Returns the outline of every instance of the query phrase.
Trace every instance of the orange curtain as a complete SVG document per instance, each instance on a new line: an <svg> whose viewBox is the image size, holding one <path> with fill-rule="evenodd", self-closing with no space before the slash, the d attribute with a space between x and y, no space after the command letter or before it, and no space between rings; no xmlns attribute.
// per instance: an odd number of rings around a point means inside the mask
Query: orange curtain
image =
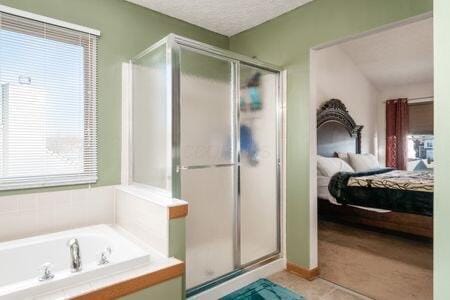
<svg viewBox="0 0 450 300"><path fill-rule="evenodd" d="M407 170L407 138L409 122L409 112L407 99L401 98L403 99L386 100L386 166L402 170Z"/></svg>

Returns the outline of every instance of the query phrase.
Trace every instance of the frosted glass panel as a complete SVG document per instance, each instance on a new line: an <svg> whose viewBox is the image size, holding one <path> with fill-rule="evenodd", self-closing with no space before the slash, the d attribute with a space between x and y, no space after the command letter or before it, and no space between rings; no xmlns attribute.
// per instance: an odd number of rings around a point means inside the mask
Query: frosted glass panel
<svg viewBox="0 0 450 300"><path fill-rule="evenodd" d="M277 240L278 236L277 215L278 202L277 193L277 75L257 68L241 65L240 72L240 135L241 165L240 169L241 205L241 263L245 264L277 251Z"/></svg>
<svg viewBox="0 0 450 300"><path fill-rule="evenodd" d="M182 48L181 56L181 161L182 166L221 164L231 163L233 159L232 151L233 131L233 109L231 77L231 63L227 61L218 59L187 50Z"/></svg>
<svg viewBox="0 0 450 300"><path fill-rule="evenodd" d="M239 273L242 267L261 258L278 253L279 239L277 141L277 103L279 74L248 66L243 62L210 50L197 44L193 45L179 37L174 37L172 50L166 52L165 46L154 50L133 63L133 160L132 181L165 189L189 203L189 212L186 219L186 286L189 294L194 294L205 287ZM166 53L171 53L171 70L167 62ZM172 159L177 163L173 167L176 172L171 175Z"/></svg>
<svg viewBox="0 0 450 300"><path fill-rule="evenodd" d="M168 102L166 96L166 57L165 44L159 48L151 52L133 63L133 106L132 110L133 116L132 137L133 141L133 181L144 184L164 189L171 189L170 175L171 169L170 128L168 124Z"/></svg>
<svg viewBox="0 0 450 300"><path fill-rule="evenodd" d="M230 272L234 270L234 262L233 253L235 220L234 215L234 166L228 167L182 170L181 176L182 184L182 198L189 202L189 212L186 222L186 237L187 251L186 256L187 266L187 288L190 288Z"/></svg>

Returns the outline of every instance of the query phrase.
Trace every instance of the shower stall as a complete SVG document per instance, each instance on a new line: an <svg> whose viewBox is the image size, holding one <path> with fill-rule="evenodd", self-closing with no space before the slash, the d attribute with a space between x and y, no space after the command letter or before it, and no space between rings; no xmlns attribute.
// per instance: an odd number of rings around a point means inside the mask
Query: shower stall
<svg viewBox="0 0 450 300"><path fill-rule="evenodd" d="M171 34L132 59L131 160L130 180L134 183L145 185L160 193L185 200L189 203L189 213L186 220L186 286L192 294L240 274L251 268L279 257L281 246L281 217L280 210L282 108L281 93L281 70L275 66L205 44Z"/></svg>

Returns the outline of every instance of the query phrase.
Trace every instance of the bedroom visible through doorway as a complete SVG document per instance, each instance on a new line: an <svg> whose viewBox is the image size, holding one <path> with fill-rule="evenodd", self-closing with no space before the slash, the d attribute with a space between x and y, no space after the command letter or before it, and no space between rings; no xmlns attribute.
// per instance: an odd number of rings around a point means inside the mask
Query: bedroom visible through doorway
<svg viewBox="0 0 450 300"><path fill-rule="evenodd" d="M316 124L310 131L317 147L311 150L312 161L317 161L316 175L311 180L312 207L317 207L318 257L321 278L375 299L433 299L433 215L434 169L433 106L434 102L433 83L433 21L431 16L427 15L369 33L359 37L316 48L311 51L311 99L316 115Z"/></svg>

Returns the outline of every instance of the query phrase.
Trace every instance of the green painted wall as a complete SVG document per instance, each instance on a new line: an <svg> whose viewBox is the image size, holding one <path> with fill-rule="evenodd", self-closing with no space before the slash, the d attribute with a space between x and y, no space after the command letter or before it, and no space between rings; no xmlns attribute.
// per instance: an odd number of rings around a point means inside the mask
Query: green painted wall
<svg viewBox="0 0 450 300"><path fill-rule="evenodd" d="M433 4L432 0L316 0L299 8L254 28L234 36L230 40L230 49L281 66L285 66L288 72L287 109L287 205L287 252L288 260L305 267L309 267L310 259L309 230L310 226L309 213L309 168L316 163L310 163L309 148L310 129L309 124L309 95L310 91L309 72L310 61L309 56L310 48L320 44L363 32L382 25L430 11Z"/></svg>
<svg viewBox="0 0 450 300"><path fill-rule="evenodd" d="M441 300L450 299L450 287L449 283L450 275L450 240L448 236L450 209L450 204L449 200L450 190L449 180L450 158L448 154L448 149L450 149L450 124L449 120L450 110L450 37L449 33L450 25L450 0L434 0L434 92L435 100L434 105L435 127L434 131L436 143L436 147L435 154L437 163L435 168L434 215L434 299Z"/></svg>
<svg viewBox="0 0 450 300"><path fill-rule="evenodd" d="M121 0L0 0L0 4L93 28L98 29L102 32L98 47L98 162L99 180L97 185L108 185L120 183L121 88L121 63L127 61L132 57L169 33L174 33L224 48L228 48L228 38L210 31ZM4 195L19 192L18 191L0 193L0 195ZM67 187L38 190L59 190ZM20 192L35 192L35 189L19 191Z"/></svg>
<svg viewBox="0 0 450 300"><path fill-rule="evenodd" d="M172 256L184 261L185 259L186 246L185 237L185 218L178 218L174 219L171 219L169 223L169 256Z"/></svg>
<svg viewBox="0 0 450 300"><path fill-rule="evenodd" d="M178 277L140 291L131 295L123 297L119 299L126 300L180 300L184 298L182 291L182 278Z"/></svg>

